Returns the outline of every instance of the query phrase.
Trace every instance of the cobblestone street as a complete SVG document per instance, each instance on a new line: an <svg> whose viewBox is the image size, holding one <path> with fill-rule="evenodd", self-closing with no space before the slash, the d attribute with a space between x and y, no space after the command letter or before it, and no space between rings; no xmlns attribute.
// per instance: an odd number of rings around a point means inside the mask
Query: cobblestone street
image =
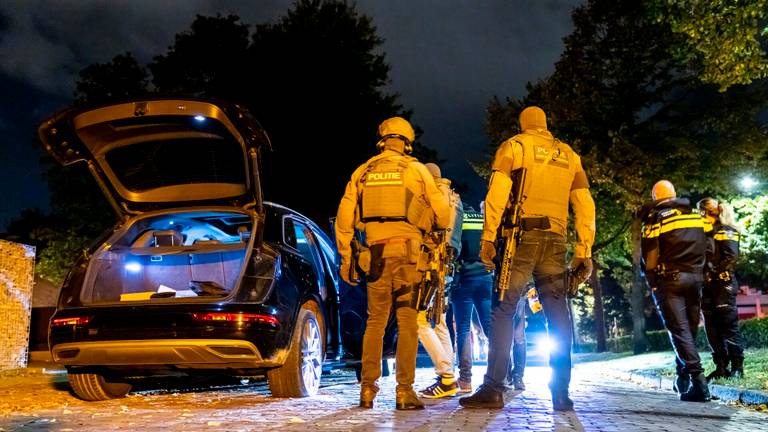
<svg viewBox="0 0 768 432"><path fill-rule="evenodd" d="M38 375L7 378L0 381L0 429L4 431L20 430L43 431L165 430L171 431L224 430L337 431L362 430L476 431L480 430L628 431L768 431L768 415L716 402L705 404L679 402L673 393L656 391L602 377L594 365L588 363L575 366L572 395L577 407L574 413L552 413L547 386L548 368L530 367L526 374L527 391L508 393L509 401L504 410L468 410L460 408L457 398L429 401L425 411L399 412L394 410L394 375L382 380L382 390L372 411L356 408L359 388L351 371L337 371L324 378L324 385L319 395L305 399L272 399L265 384L221 386L199 390L144 390L133 393L123 399L93 403L83 402L70 395L63 375ZM432 369L421 368L418 372L417 389L431 383ZM484 367L476 367L475 379L480 381Z"/></svg>

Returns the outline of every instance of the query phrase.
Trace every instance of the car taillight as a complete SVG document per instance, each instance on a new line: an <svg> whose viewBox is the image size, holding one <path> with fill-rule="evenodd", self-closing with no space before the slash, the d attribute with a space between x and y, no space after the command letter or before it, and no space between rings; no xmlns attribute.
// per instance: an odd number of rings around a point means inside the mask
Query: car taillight
<svg viewBox="0 0 768 432"><path fill-rule="evenodd" d="M85 325L89 323L92 317L71 317L69 318L57 318L52 320L51 324L53 327L64 326L72 326Z"/></svg>
<svg viewBox="0 0 768 432"><path fill-rule="evenodd" d="M241 313L193 313L192 315L194 319L201 321L226 322L241 322L239 323L247 322L252 323L265 324L277 327L279 323L278 319L272 315Z"/></svg>

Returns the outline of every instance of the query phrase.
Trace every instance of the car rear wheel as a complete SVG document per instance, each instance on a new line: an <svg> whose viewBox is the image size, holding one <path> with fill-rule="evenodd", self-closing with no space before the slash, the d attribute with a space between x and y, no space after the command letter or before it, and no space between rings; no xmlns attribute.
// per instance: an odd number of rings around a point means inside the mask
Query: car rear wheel
<svg viewBox="0 0 768 432"><path fill-rule="evenodd" d="M68 379L71 387L76 396L87 401L96 401L112 399L124 397L132 388L132 384L123 382L118 382L115 378L95 373L68 372Z"/></svg>
<svg viewBox="0 0 768 432"><path fill-rule="evenodd" d="M324 353L324 329L318 320L319 310L314 302L305 303L299 312L288 357L283 366L267 371L268 379L271 392L274 397L305 397L315 395L319 389Z"/></svg>

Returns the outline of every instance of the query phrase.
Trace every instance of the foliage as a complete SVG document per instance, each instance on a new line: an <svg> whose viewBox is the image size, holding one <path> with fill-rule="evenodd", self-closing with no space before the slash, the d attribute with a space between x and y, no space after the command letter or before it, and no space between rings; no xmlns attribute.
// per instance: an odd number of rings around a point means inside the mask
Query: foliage
<svg viewBox="0 0 768 432"><path fill-rule="evenodd" d="M80 71L76 89L77 101L100 102L125 98L145 93L148 82L148 75L146 69L139 64L129 51L116 56L109 62L92 64Z"/></svg>
<svg viewBox="0 0 768 432"><path fill-rule="evenodd" d="M737 215L743 230L740 242L740 254L737 266L737 276L740 282L764 290L768 289L768 231L768 195L762 195L754 198L747 197L734 199L730 203Z"/></svg>
<svg viewBox="0 0 768 432"><path fill-rule="evenodd" d="M552 75L541 81L527 84L527 96L521 99L490 100L486 128L494 148L498 142L514 133L516 116L524 106L537 105L547 111L550 128L554 134L580 152L597 206L597 236L594 252L600 265L612 270L610 274L628 292L633 286L633 313L644 322L646 318L654 320L639 272L639 224L636 218L654 182L665 177L675 183L679 195L710 193L731 196L738 192L729 173L748 171L766 173L768 157L768 131L760 114L768 105L768 81L760 80L749 86L732 86L722 93L713 85L703 84L698 70L672 53L685 51L688 45L663 22L656 20L644 3L627 0L590 0L573 10L574 31L564 39L565 47ZM714 175L712 167L720 167L719 175Z"/></svg>
<svg viewBox="0 0 768 432"><path fill-rule="evenodd" d="M150 93L219 98L243 104L256 116L270 135L274 150L262 154L262 175L265 198L293 208L316 220L322 227L335 212L349 175L361 163L376 153L377 125L391 115L410 116L398 102L398 95L387 93L383 88L389 81L389 66L381 49L382 42L370 17L359 14L354 5L340 0L299 0L278 21L251 26L236 16L197 16L187 31L177 34L172 45L146 66L141 65L128 53L118 55L109 62L91 65L81 71L76 94L78 102L102 102ZM70 261L69 254L83 238L93 238L115 219L86 171L49 165L47 171L54 213L60 220L56 242L62 249L40 255L50 262L42 267L58 275L53 269ZM421 146L416 142L414 154L430 162L438 159L434 150Z"/></svg>
<svg viewBox="0 0 768 432"><path fill-rule="evenodd" d="M740 328L747 347L756 348L768 348L768 318L764 317L759 319L755 318L739 322Z"/></svg>
<svg viewBox="0 0 768 432"><path fill-rule="evenodd" d="M697 69L701 81L719 86L722 92L736 84L750 84L753 80L768 77L768 59L762 45L768 32L768 0L735 1L731 0L651 0L649 4L649 12L657 22L667 25L673 33L679 36L679 43L673 47L672 53L676 59Z"/></svg>

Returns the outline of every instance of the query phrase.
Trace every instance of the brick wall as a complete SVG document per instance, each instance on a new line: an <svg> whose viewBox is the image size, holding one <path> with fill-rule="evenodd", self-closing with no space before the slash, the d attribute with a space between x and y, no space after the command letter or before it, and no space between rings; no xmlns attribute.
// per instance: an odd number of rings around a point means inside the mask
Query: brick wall
<svg viewBox="0 0 768 432"><path fill-rule="evenodd" d="M0 370L22 368L27 366L32 297L34 282L35 248L31 246L0 240Z"/></svg>

